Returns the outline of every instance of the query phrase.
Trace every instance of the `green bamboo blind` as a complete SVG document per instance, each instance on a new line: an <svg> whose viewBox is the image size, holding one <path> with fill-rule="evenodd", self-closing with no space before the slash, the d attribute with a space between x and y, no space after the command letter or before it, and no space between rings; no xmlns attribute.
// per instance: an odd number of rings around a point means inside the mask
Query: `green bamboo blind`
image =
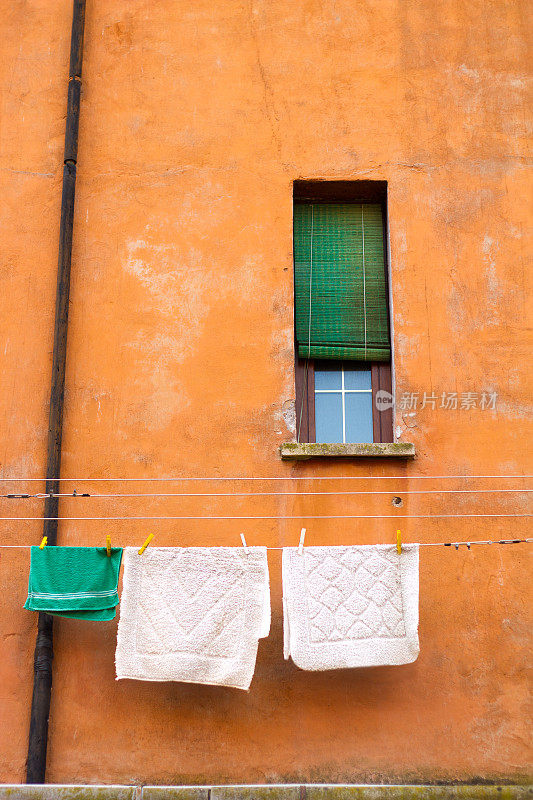
<svg viewBox="0 0 533 800"><path fill-rule="evenodd" d="M382 210L380 204L326 203L295 203L294 211L295 305L297 343L300 357L327 359L376 361L390 361L390 347L385 266L384 262ZM309 313L311 309L311 323L309 327Z"/></svg>

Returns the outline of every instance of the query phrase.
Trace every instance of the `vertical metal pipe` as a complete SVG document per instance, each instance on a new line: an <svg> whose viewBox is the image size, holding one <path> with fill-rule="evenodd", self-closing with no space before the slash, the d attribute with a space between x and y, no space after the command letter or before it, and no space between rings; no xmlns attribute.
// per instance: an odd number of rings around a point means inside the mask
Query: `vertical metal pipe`
<svg viewBox="0 0 533 800"><path fill-rule="evenodd" d="M44 517L58 517L59 499L50 495L59 493L58 479L60 472L69 301L72 243L81 84L85 7L85 0L74 0L71 42L63 174L54 334L47 451L46 486L47 497L44 506ZM53 617L41 611L38 621L38 630L34 655L34 677L28 748L26 783L45 783L49 715L52 683L53 640ZM48 538L48 546L56 546L58 524L56 519L44 519L43 535Z"/></svg>

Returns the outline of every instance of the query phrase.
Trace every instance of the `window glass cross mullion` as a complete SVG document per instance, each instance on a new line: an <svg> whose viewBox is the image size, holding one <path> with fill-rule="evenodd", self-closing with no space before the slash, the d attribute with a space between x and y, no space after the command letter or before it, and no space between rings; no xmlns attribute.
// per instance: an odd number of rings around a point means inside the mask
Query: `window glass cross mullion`
<svg viewBox="0 0 533 800"><path fill-rule="evenodd" d="M341 378L342 400L342 421L343 439L343 443L346 443L346 435L345 412L345 389L344 370L344 366L345 365L341 364Z"/></svg>

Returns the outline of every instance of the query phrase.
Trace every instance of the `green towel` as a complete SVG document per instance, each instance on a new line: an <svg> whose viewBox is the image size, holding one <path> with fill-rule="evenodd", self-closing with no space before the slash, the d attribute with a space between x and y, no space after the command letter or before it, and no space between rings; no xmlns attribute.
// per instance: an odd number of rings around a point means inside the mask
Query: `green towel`
<svg viewBox="0 0 533 800"><path fill-rule="evenodd" d="M28 595L24 608L36 611L43 611L53 615L85 620L96 620L105 621L113 619L118 601L118 579L123 550L119 548L111 548L111 556L107 556L106 548L45 546L42 550L35 546L31 550L31 556Z"/></svg>

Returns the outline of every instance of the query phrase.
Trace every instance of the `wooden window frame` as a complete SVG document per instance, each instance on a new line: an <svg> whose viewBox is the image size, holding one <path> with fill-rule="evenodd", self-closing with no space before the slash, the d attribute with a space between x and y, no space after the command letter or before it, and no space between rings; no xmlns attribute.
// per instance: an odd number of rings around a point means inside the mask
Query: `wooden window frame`
<svg viewBox="0 0 533 800"><path fill-rule="evenodd" d="M296 395L296 437L298 442L316 442L315 416L315 388L314 361L311 359L302 359L298 357L296 344L295 373Z"/></svg>
<svg viewBox="0 0 533 800"><path fill-rule="evenodd" d="M315 378L314 359L301 359L296 354L295 365L296 405L296 433L297 441L312 443L316 442L315 411ZM387 391L392 397L392 379L391 364L387 362L369 362L365 365L371 368L373 438L373 443L393 443L393 412L392 405L384 410L378 410L375 400L378 391ZM365 362L356 362L363 366ZM350 364L346 361L345 366Z"/></svg>

